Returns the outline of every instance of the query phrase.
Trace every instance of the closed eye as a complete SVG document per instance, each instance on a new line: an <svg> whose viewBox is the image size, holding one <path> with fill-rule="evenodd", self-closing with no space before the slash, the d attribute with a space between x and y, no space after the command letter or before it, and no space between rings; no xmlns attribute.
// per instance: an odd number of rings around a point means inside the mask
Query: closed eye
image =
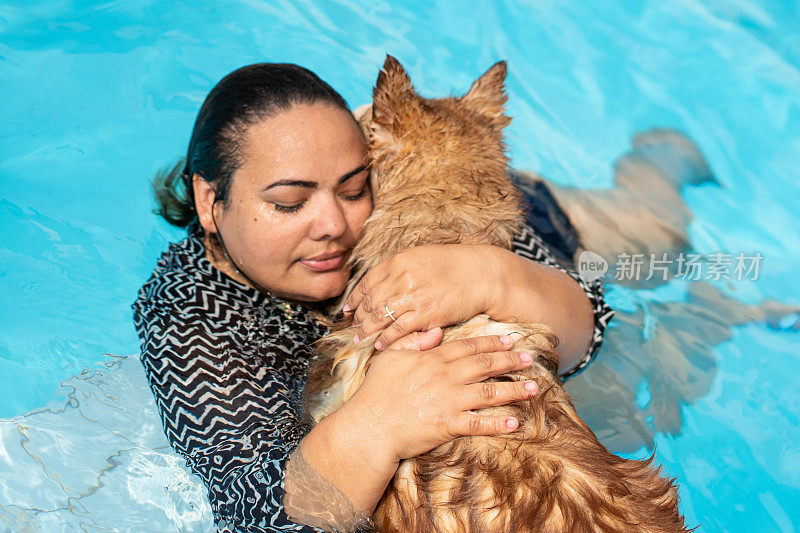
<svg viewBox="0 0 800 533"><path fill-rule="evenodd" d="M361 199L365 197L367 193L368 192L366 187L363 187L357 194L353 195L344 195L342 196L345 200L350 201L356 201Z"/></svg>
<svg viewBox="0 0 800 533"><path fill-rule="evenodd" d="M293 213L299 211L305 203L304 201L291 204L272 203L276 211L283 213ZM348 201L353 202L361 200L367 195L368 191L366 187L353 195L342 195L342 198Z"/></svg>
<svg viewBox="0 0 800 533"><path fill-rule="evenodd" d="M297 211L303 206L305 202L300 202L294 204L288 205L276 203L273 203L273 205L278 212L287 213L292 213Z"/></svg>

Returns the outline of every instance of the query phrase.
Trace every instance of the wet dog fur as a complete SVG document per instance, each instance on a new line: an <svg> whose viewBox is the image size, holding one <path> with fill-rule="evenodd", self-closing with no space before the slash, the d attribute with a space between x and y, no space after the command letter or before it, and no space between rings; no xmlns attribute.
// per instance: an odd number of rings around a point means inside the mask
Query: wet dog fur
<svg viewBox="0 0 800 533"><path fill-rule="evenodd" d="M445 330L445 341L487 334L511 334L516 340L515 349L529 351L535 358L530 368L491 379L495 381L535 379L541 392L527 401L479 410L482 414L511 415L520 419L519 429L509 435L460 437L418 457L402 461L372 516L379 532L666 532L687 531L678 509L678 491L673 479L663 477L650 458L641 461L623 459L607 451L577 414L557 374L557 339L545 325L497 323L483 315ZM373 92L372 114L367 119L375 208L350 259L355 281L372 266L403 249L424 244L485 243L508 247L522 220L519 195L508 179L502 129L511 121L504 113L506 63L496 63L461 97L426 99L417 94L401 64L388 55ZM327 335L319 344L319 360L312 368L306 388L306 411L316 423L347 400L361 384L368 368L376 335L363 339L358 346L351 344L356 328L351 325Z"/></svg>

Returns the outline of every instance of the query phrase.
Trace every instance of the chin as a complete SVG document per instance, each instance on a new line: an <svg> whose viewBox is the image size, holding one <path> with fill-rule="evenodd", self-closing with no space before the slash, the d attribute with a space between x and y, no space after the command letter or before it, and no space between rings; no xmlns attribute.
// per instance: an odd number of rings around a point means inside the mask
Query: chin
<svg viewBox="0 0 800 533"><path fill-rule="evenodd" d="M299 288L300 289L298 299L309 301L322 301L337 297L342 294L346 286L348 279L348 272L335 271L317 276Z"/></svg>

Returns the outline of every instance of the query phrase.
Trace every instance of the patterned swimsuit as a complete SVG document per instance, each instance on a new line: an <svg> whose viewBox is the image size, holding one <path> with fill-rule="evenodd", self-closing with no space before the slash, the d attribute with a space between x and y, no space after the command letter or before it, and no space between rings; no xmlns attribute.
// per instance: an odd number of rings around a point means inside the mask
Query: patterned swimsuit
<svg viewBox="0 0 800 533"><path fill-rule="evenodd" d="M300 304L268 295L234 280L210 264L199 236L191 235L180 242L171 244L142 288L133 306L134 322L141 341L141 360L162 421L163 429L173 449L187 460L187 466L200 477L208 490L215 521L220 531L273 531L318 532L323 530L290 521L282 505L284 495L283 474L287 458L311 428L301 423L301 395L312 352L308 345L327 333L327 329L316 321L311 312ZM601 282L585 283L574 271L560 266L537 234L528 226L515 238L513 250L519 255L555 266L579 281L593 304L595 325L592 342L584 360L567 375L571 375L585 367L596 354L613 311L604 303Z"/></svg>

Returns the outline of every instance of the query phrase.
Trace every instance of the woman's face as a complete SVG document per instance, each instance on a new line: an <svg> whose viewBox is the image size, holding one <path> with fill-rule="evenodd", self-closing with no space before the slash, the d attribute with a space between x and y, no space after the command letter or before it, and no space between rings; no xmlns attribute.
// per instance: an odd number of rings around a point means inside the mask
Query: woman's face
<svg viewBox="0 0 800 533"><path fill-rule="evenodd" d="M228 204L224 209L221 202L214 205L214 215L225 245L237 266L256 283L280 296L307 301L320 301L342 294L349 277L346 262L372 209L368 180L366 144L358 127L350 114L329 104L316 103L295 105L248 127L240 144L242 161L232 180Z"/></svg>

